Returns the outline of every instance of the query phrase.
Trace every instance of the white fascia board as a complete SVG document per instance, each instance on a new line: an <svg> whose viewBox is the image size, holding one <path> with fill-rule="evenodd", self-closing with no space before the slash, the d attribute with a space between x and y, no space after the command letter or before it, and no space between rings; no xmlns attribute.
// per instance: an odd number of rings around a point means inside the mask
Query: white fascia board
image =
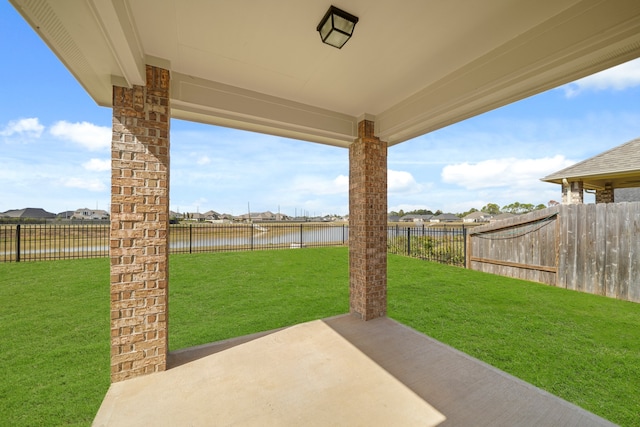
<svg viewBox="0 0 640 427"><path fill-rule="evenodd" d="M351 116L236 87L189 76L176 72L172 72L171 79L172 116L178 118L252 131L343 147L347 147L357 138L357 118Z"/></svg>
<svg viewBox="0 0 640 427"><path fill-rule="evenodd" d="M136 85L145 85L146 81L144 54L132 19L132 15L125 1L121 0L89 0L90 7L101 29L115 59L122 73L122 77L127 81L129 87Z"/></svg>

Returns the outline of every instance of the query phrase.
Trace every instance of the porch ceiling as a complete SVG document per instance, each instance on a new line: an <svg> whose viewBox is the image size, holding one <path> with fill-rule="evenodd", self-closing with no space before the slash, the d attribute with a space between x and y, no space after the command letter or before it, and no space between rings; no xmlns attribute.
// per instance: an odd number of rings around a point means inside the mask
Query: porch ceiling
<svg viewBox="0 0 640 427"><path fill-rule="evenodd" d="M44 2L35 0L10 0L99 105L111 106L112 84L127 86L145 84L145 63L172 70L172 117L347 147L357 135L357 122L364 117L375 121L377 135L392 145L640 56L640 3L636 0L452 0L405 0L399 1L341 0L333 4L359 17L353 38L340 50L322 44L315 27L332 2L328 0L247 0L225 1L197 0L101 0Z"/></svg>

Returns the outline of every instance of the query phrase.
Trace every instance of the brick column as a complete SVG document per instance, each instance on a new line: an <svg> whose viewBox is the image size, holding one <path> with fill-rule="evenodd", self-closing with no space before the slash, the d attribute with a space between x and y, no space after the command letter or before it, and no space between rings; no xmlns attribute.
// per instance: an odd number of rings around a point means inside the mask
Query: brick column
<svg viewBox="0 0 640 427"><path fill-rule="evenodd" d="M603 190L596 190L595 200L596 204L601 203L615 203L614 196L614 189L612 183L605 183L605 186Z"/></svg>
<svg viewBox="0 0 640 427"><path fill-rule="evenodd" d="M349 148L350 175L349 196L349 257L350 279L350 312L357 317L367 320L386 315L387 305L387 145L374 136L374 122L363 120L358 125L359 137Z"/></svg>
<svg viewBox="0 0 640 427"><path fill-rule="evenodd" d="M165 370L168 347L168 238L169 216L169 70L146 66L146 86L135 86L131 88L113 87L112 175L110 251L111 270L111 381L115 382L145 374Z"/></svg>
<svg viewBox="0 0 640 427"><path fill-rule="evenodd" d="M571 181L573 182L562 183L562 204L583 204L583 181Z"/></svg>

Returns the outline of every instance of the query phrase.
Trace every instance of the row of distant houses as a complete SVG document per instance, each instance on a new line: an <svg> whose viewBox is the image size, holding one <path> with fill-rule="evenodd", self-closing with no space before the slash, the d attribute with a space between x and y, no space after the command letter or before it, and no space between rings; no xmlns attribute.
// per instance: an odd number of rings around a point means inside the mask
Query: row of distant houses
<svg viewBox="0 0 640 427"><path fill-rule="evenodd" d="M41 208L23 208L25 209L10 210L0 213L0 218L24 219L41 220L61 219L78 220L107 220L111 218L108 212L104 210L83 208L72 211L67 211L59 213L58 214L49 212Z"/></svg>
<svg viewBox="0 0 640 427"><path fill-rule="evenodd" d="M279 221L322 222L346 220L348 217L333 216L315 217L292 217L279 213L275 214L269 211L263 212L253 212L236 216L228 214L221 214L212 210L202 213L197 212L191 213L169 212L172 222L186 221L219 223L230 222L250 222ZM72 220L109 220L110 216L108 212L104 210L83 208L72 211L67 211L56 214L47 211L41 208L27 208L23 209L11 210L0 213L0 218L39 220L53 220L57 219Z"/></svg>
<svg viewBox="0 0 640 427"><path fill-rule="evenodd" d="M473 223L492 222L513 217L516 215L509 213L502 213L498 215L492 215L481 211L477 211L462 217L449 213L445 213L437 215L427 215L410 214L402 216L390 215L387 220L391 222L436 223L451 223L456 222Z"/></svg>
<svg viewBox="0 0 640 427"><path fill-rule="evenodd" d="M170 217L173 222L185 221L218 223L233 222L261 222L278 221L323 222L344 221L348 220L348 216L303 217L292 217L281 213L265 212L252 212L236 216L229 214L222 214L212 210L202 213L188 213L170 212ZM40 208L27 208L16 210L10 210L0 213L0 218L47 220L59 219L74 220L110 220L110 214L104 210L83 208L72 211L67 211L56 214ZM392 215L388 217L388 222L437 223L450 223L462 221L466 223L479 222L491 222L512 217L513 214L505 213L498 215L492 215L478 211L461 218L451 213L445 213L437 215L424 215L410 214L402 216Z"/></svg>
<svg viewBox="0 0 640 427"><path fill-rule="evenodd" d="M235 216L230 214L220 213L211 210L203 213L188 213L170 212L171 220L178 221L210 222L214 223L235 222L261 222L278 221L319 222L342 221L348 219L348 217L329 215L321 217L294 217L279 213L274 213L270 211L262 212L253 212Z"/></svg>

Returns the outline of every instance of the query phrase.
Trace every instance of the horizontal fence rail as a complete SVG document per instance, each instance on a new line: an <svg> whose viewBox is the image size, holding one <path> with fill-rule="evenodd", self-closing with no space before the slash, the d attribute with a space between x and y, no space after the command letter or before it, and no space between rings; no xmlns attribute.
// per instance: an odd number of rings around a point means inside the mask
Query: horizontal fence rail
<svg viewBox="0 0 640 427"><path fill-rule="evenodd" d="M349 229L347 224L288 223L223 224L196 223L171 225L169 251L174 254L189 253L256 250L330 246L342 246L348 243ZM109 257L109 224L97 224L22 224L0 225L0 262L17 262L62 259ZM458 226L432 227L388 226L388 252L443 263L464 266L465 261L466 228Z"/></svg>

